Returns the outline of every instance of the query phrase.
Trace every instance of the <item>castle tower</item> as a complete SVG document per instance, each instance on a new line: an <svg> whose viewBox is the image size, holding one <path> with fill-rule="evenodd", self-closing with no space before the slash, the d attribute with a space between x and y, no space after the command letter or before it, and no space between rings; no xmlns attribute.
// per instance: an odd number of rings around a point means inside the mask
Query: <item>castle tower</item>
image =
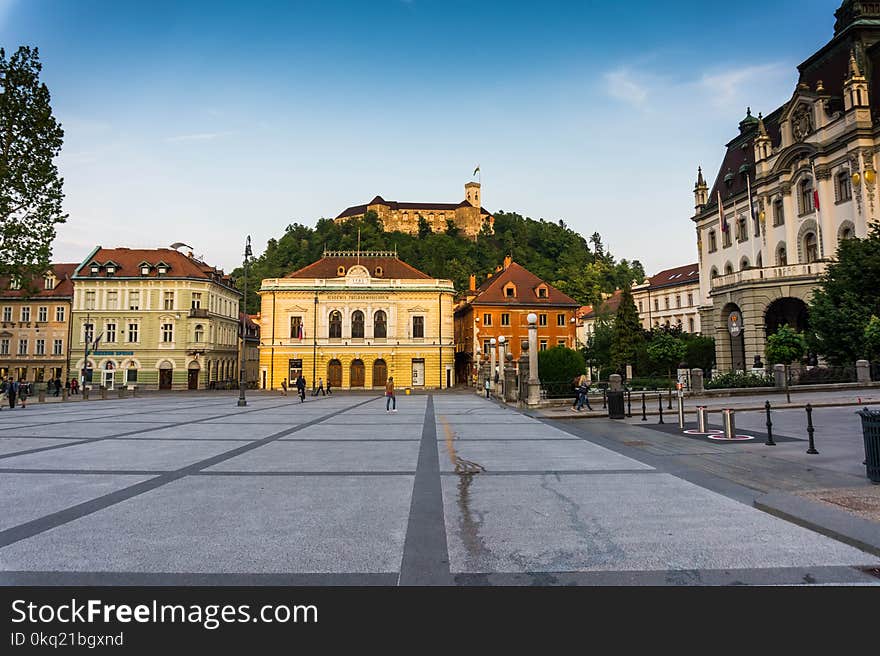
<svg viewBox="0 0 880 656"><path fill-rule="evenodd" d="M473 206L479 208L481 207L481 185L477 182L469 182L465 184L465 199Z"/></svg>
<svg viewBox="0 0 880 656"><path fill-rule="evenodd" d="M756 162L760 162L770 157L772 150L772 143L763 121L763 116L759 113L758 124L758 134L754 141L754 156Z"/></svg>
<svg viewBox="0 0 880 656"><path fill-rule="evenodd" d="M850 50L848 74L844 84L844 97L845 111L849 111L855 108L868 108L868 92L866 79L860 70L856 60L854 51Z"/></svg>

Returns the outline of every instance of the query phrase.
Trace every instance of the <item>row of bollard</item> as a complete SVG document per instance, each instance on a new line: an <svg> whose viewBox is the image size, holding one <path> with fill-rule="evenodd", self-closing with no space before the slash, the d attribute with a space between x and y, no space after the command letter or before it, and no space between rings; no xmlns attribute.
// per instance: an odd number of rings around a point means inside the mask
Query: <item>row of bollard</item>
<svg viewBox="0 0 880 656"><path fill-rule="evenodd" d="M127 399L130 391L132 398L137 397L137 389L135 386L130 390L126 387L117 387L117 399ZM88 401L90 396L90 389L84 386L81 390L80 400ZM60 396L62 402L65 402L72 398L72 396L67 389L62 389ZM37 394L37 401L43 404L46 400L46 390L40 389ZM102 386L99 389L101 399L106 399L108 390Z"/></svg>

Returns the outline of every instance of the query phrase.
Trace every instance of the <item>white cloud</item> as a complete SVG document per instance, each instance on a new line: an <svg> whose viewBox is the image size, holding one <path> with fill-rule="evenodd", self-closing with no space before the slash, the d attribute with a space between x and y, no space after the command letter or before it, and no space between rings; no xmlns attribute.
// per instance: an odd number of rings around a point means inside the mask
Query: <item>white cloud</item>
<svg viewBox="0 0 880 656"><path fill-rule="evenodd" d="M780 63L768 63L723 71L714 73L704 73L698 83L699 87L709 94L712 103L719 107L726 106L741 100L753 92L752 88L757 85L764 87L778 87L783 78L791 74L791 67Z"/></svg>
<svg viewBox="0 0 880 656"><path fill-rule="evenodd" d="M649 92L645 82L636 80L632 72L626 68L621 68L616 70L607 72L603 75L606 85L606 92L614 99L639 107L643 106L648 97Z"/></svg>
<svg viewBox="0 0 880 656"><path fill-rule="evenodd" d="M196 141L207 141L216 139L231 134L230 132L216 132L212 133L198 133L174 136L165 138L164 141L168 143L174 143Z"/></svg>

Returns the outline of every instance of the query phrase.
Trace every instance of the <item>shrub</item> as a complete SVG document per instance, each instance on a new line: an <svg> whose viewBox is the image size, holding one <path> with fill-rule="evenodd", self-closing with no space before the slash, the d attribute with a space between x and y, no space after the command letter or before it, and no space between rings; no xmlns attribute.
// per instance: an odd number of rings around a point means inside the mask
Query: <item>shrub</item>
<svg viewBox="0 0 880 656"><path fill-rule="evenodd" d="M705 385L705 389L718 389L743 388L773 386L773 377L769 375L764 375L739 371L725 372L727 373L718 374L711 378Z"/></svg>
<svg viewBox="0 0 880 656"><path fill-rule="evenodd" d="M562 346L558 346L538 353L538 371L541 382L560 382L571 381L574 377L585 373L585 363L583 355L578 351Z"/></svg>

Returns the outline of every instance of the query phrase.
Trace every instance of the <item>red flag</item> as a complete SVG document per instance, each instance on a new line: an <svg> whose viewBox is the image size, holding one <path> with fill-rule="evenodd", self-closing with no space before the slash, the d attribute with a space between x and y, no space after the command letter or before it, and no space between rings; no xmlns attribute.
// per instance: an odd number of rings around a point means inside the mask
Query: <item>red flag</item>
<svg viewBox="0 0 880 656"><path fill-rule="evenodd" d="M816 189L813 190L814 209L818 212L820 208L818 190Z"/></svg>

